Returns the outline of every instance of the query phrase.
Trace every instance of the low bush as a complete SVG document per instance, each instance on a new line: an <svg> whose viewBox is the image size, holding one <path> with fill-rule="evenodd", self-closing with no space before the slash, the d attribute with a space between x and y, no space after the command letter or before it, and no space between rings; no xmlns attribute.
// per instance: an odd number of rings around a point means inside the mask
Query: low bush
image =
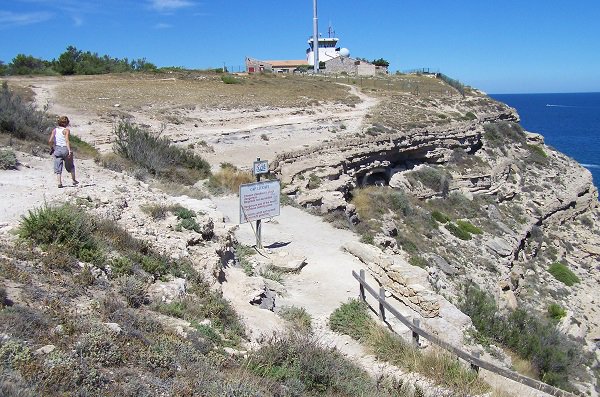
<svg viewBox="0 0 600 397"><path fill-rule="evenodd" d="M211 192L215 194L238 193L241 184L250 183L254 182L256 180L250 172L240 170L236 167L228 163L222 163L220 170L210 177L207 186Z"/></svg>
<svg viewBox="0 0 600 397"><path fill-rule="evenodd" d="M125 298L128 304L132 307L137 308L148 302L148 298L147 294L148 288L147 284L143 280L136 276L124 276L118 279L119 291Z"/></svg>
<svg viewBox="0 0 600 397"><path fill-rule="evenodd" d="M290 306L288 307L282 307L278 314L291 325L292 330L298 330L304 332L311 331L312 327L312 321L311 317L304 308L300 307Z"/></svg>
<svg viewBox="0 0 600 397"><path fill-rule="evenodd" d="M453 223L447 223L447 224L443 226L453 235L458 238L462 240L471 240L471 237L472 238L470 233L464 230Z"/></svg>
<svg viewBox="0 0 600 397"><path fill-rule="evenodd" d="M2 170L17 169L18 162L15 154L13 150L9 149L0 149L0 169Z"/></svg>
<svg viewBox="0 0 600 397"><path fill-rule="evenodd" d="M36 209L30 210L27 215L22 217L20 225L18 229L18 233L21 238L29 239L38 244L45 246L55 245L74 255L78 258L88 253L97 249L97 244L92 234L94 226L92 220L75 207L68 204L60 206L50 206L46 205Z"/></svg>
<svg viewBox="0 0 600 397"><path fill-rule="evenodd" d="M525 145L526 138L522 128L518 123L508 122L498 122L494 123L486 123L484 126L484 137L488 145L492 147L501 147L510 143L514 144Z"/></svg>
<svg viewBox="0 0 600 397"><path fill-rule="evenodd" d="M459 228L464 231L471 234L476 234L478 235L483 233L483 231L479 228L470 223L470 222L462 220L457 220L456 223Z"/></svg>
<svg viewBox="0 0 600 397"><path fill-rule="evenodd" d="M568 286L572 286L575 284L580 282L580 280L575 273L572 272L567 266L560 262L552 263L548 269L548 272L554 276L557 280Z"/></svg>
<svg viewBox="0 0 600 397"><path fill-rule="evenodd" d="M407 173L407 179L412 183L419 182L435 192L440 192L445 198L448 194L450 185L451 175L437 167L426 166Z"/></svg>
<svg viewBox="0 0 600 397"><path fill-rule="evenodd" d="M275 335L269 339L257 350L251 353L247 360L246 367L259 376L273 379L293 389L292 395L336 395L359 396L389 396L385 390L378 390L377 386L368 374L352 363L338 351L321 345L316 339L306 334L290 334L282 336Z"/></svg>
<svg viewBox="0 0 600 397"><path fill-rule="evenodd" d="M26 103L22 98L10 90L7 83L3 81L0 91L0 132L9 134L15 138L26 140L31 140L42 143L46 143L50 131L54 123L45 112L37 110L33 104Z"/></svg>
<svg viewBox="0 0 600 397"><path fill-rule="evenodd" d="M556 321L560 321L563 317L565 317L567 313L566 310L559 305L555 303L551 303L548 307L547 311L550 318Z"/></svg>
<svg viewBox="0 0 600 397"><path fill-rule="evenodd" d="M332 313L329 320L330 328L335 331L346 334L360 341L373 354L379 359L409 370L420 373L461 395L471 395L485 393L490 387L477 377L476 373L462 366L457 359L448 353L437 350L427 353L423 353L405 341L401 337L378 325L370 316L366 304L356 300L351 300L341 306Z"/></svg>
<svg viewBox="0 0 600 397"><path fill-rule="evenodd" d="M114 129L115 139L114 147L115 152L134 163L143 167L151 173L169 180L179 181L184 184L191 185L210 175L210 165L203 159L192 152L173 145L167 138L156 135L144 128L133 124L127 120L121 120Z"/></svg>
<svg viewBox="0 0 600 397"><path fill-rule="evenodd" d="M432 212L432 218L436 221L443 224L448 223L452 219L442 212L436 210Z"/></svg>
<svg viewBox="0 0 600 397"><path fill-rule="evenodd" d="M482 341L488 340L506 346L514 351L523 358L530 360L535 370L542 381L570 391L569 375L578 368L585 356L578 346L565 335L558 330L555 325L538 317L524 309L517 309L504 313L500 313L493 297L474 285L468 285L465 289L460 307L463 312L470 316L477 331Z"/></svg>
<svg viewBox="0 0 600 397"><path fill-rule="evenodd" d="M241 80L234 77L234 76L227 74L225 74L221 76L221 81L226 84L241 84L242 82Z"/></svg>

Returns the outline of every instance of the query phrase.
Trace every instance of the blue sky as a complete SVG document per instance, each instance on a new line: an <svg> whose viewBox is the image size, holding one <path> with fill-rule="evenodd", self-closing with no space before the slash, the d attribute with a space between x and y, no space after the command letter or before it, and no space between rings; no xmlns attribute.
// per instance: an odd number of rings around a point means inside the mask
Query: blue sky
<svg viewBox="0 0 600 397"><path fill-rule="evenodd" d="M439 0L426 2L393 0L319 0L319 31L325 35L330 21L342 46L350 49L352 56L373 59L382 57L390 61L392 71L428 67L490 93L553 92L600 92L600 0L584 0L570 2L559 0ZM0 60L8 63L19 53L46 59L56 58L70 45L111 57L145 58L159 66L178 66L200 68L227 66L234 72L243 67L245 56L263 59L301 59L305 57L306 41L312 33L312 0L204 0L0 0Z"/></svg>

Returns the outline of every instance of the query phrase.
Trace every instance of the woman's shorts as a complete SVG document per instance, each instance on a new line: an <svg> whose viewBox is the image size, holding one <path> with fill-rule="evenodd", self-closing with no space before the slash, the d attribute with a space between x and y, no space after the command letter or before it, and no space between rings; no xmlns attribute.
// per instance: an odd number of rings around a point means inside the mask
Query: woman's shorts
<svg viewBox="0 0 600 397"><path fill-rule="evenodd" d="M61 174L63 167L63 161L66 170L71 173L74 168L73 157L68 155L68 151L67 147L60 146L56 146L54 152L54 174Z"/></svg>

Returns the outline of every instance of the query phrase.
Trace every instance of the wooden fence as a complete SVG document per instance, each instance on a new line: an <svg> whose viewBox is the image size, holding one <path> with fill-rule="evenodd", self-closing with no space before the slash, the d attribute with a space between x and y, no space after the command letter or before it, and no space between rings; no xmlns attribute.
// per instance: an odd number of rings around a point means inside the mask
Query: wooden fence
<svg viewBox="0 0 600 397"><path fill-rule="evenodd" d="M365 278L365 270L360 270L360 275L353 271L352 274L359 282L360 294L360 299L366 303L365 290L378 301L378 315L380 320L385 322L386 315L386 311L390 313L412 331L413 342L418 346L420 336L448 351L470 364L471 368L478 372L480 367L481 368L548 394L561 397L575 397L575 395L566 391L506 369L480 359L479 353L470 354L454 346L421 328L419 320L415 318L412 322L401 314L385 300L385 289L381 287L377 290L368 285Z"/></svg>

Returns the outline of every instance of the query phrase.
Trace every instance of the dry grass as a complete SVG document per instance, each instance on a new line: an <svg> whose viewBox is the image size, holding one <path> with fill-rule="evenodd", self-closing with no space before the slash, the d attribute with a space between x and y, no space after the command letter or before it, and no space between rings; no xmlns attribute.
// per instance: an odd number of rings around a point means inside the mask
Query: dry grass
<svg viewBox="0 0 600 397"><path fill-rule="evenodd" d="M351 105L356 103L358 99L348 93L348 89L331 81L308 78L273 76L239 76L240 84L224 84L219 75L202 73L184 74L128 74L93 76L71 76L65 84L60 84L57 89L57 102L78 109L84 104L87 110L102 113L115 113L114 105L118 102L120 111L125 112L140 109L148 109L159 103L166 108L187 110L200 109L228 109L271 106L278 107L310 107L324 101L347 103Z"/></svg>
<svg viewBox="0 0 600 397"><path fill-rule="evenodd" d="M256 181L250 172L238 170L236 167L226 164L222 165L221 169L211 176L208 183L208 187L214 194L233 193L237 193L241 184L250 183Z"/></svg>

